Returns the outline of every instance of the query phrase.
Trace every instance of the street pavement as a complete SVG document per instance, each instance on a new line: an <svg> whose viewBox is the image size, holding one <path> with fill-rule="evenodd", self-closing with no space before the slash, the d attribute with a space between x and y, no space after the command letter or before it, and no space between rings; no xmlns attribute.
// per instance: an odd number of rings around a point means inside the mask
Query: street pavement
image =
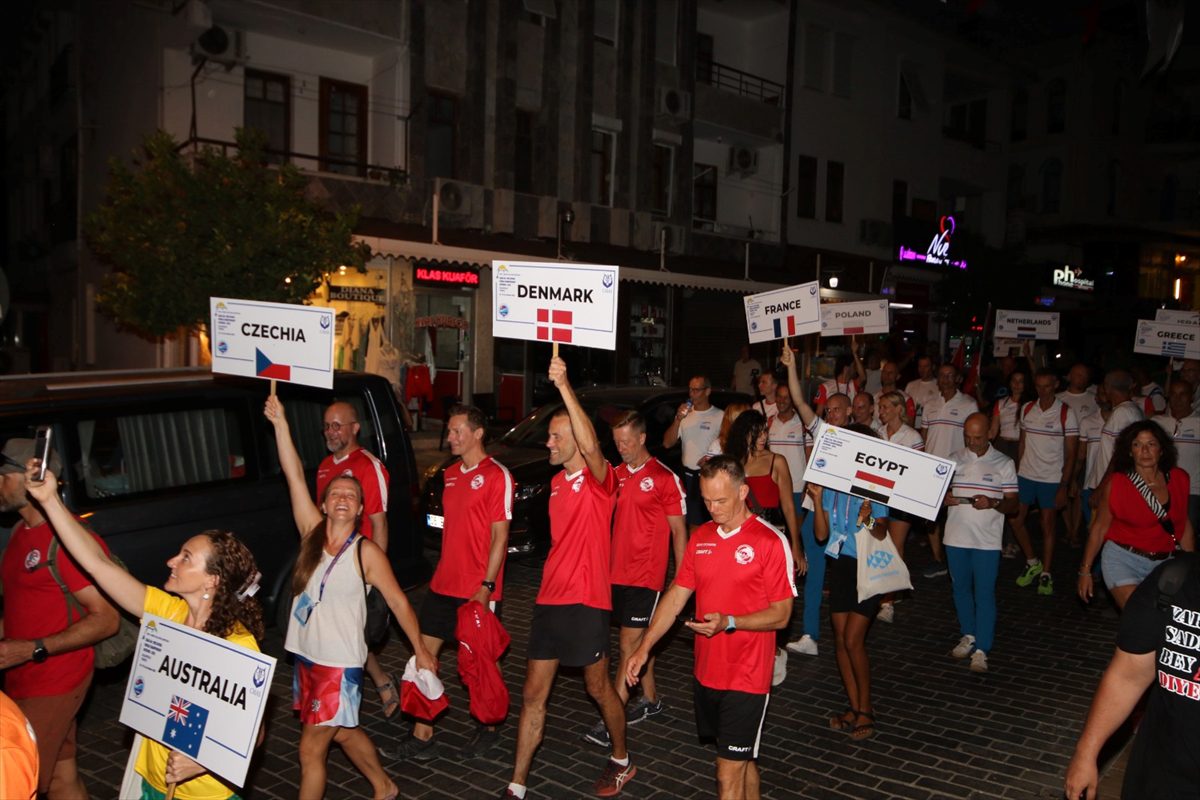
<svg viewBox="0 0 1200 800"><path fill-rule="evenodd" d="M947 578L930 581L916 576L915 592L897 606L895 624L875 623L869 635L878 736L860 744L827 728L827 716L845 707L826 615L817 657L790 655L786 681L772 693L759 753L763 793L766 798L894 798L901 800L1061 797L1062 778L1098 679L1112 652L1117 623L1114 613L1082 606L1070 591L1080 552L1063 547L1055 573L1058 592L1049 598L1015 586L1019 560L1003 560L998 588L1000 617L988 674L975 674L947 655L959 636ZM498 797L510 777L530 616L541 574L540 560L509 563L502 618L514 639L503 669L512 697L512 709L497 749L487 756L464 761L456 752L473 731L452 647L444 651L441 668L452 707L438 723L441 756L426 763L385 763L406 798L458 800ZM681 630L663 642L655 668L666 713L630 728L629 747L639 771L621 796L665 800L714 796L713 748L696 740L691 703L692 634ZM529 783L530 798L587 798L607 754L581 737L599 716L585 692L579 670L562 670L551 698L544 743L536 757ZM100 674L84 711L79 736L79 764L94 798L115 797L131 736L117 721L127 667ZM272 686L267 737L242 795L247 798L296 798L298 783L298 724L291 713L291 666L281 661ZM336 747L329 756L329 798L370 797L370 787ZM406 728L382 719L374 690L364 691L363 721L376 743L392 743ZM410 653L396 634L383 655L384 666L399 675ZM434 438L418 436L417 458L422 467L441 459ZM929 550L914 536L906 549L915 575L929 560ZM265 650L282 657L279 633L269 630ZM423 587L410 594L418 605L426 591Z"/></svg>

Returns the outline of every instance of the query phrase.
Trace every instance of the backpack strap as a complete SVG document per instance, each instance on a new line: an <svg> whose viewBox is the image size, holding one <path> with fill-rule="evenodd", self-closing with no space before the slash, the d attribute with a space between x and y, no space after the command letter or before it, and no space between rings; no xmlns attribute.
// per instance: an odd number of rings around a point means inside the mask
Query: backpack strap
<svg viewBox="0 0 1200 800"><path fill-rule="evenodd" d="M1065 434L1066 424L1068 416L1068 406L1060 401L1060 424L1065 438Z"/></svg>
<svg viewBox="0 0 1200 800"><path fill-rule="evenodd" d="M1021 409L1021 418L1024 419L1033 408L1036 401L1030 401Z"/></svg>
<svg viewBox="0 0 1200 800"><path fill-rule="evenodd" d="M1166 610L1172 603L1173 598L1181 590L1191 571L1195 568L1197 562L1195 553L1185 552L1178 552L1163 567L1159 575L1156 587L1157 591L1156 606L1161 610Z"/></svg>
<svg viewBox="0 0 1200 800"><path fill-rule="evenodd" d="M73 625L72 611L81 619L86 615L81 604L65 584L57 565L57 559L60 548L57 536L52 535L45 566L62 593L67 607L67 626Z"/></svg>

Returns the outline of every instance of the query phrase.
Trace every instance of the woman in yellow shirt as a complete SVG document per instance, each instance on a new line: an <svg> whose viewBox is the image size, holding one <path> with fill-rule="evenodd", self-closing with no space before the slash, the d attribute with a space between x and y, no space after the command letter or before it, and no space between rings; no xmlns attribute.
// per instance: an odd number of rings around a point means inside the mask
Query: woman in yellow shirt
<svg viewBox="0 0 1200 800"><path fill-rule="evenodd" d="M145 585L111 561L93 537L77 521L58 497L56 476L47 470L44 481L36 481L36 460L31 461L26 473L27 491L39 504L62 544L81 567L90 573L95 583L119 606L139 619L146 612L177 622L256 651L263 634L262 609L253 596L261 576L249 549L230 532L209 530L187 540L178 554L166 562L171 571L163 590ZM136 770L142 778L142 800L164 800L169 784L177 784L175 797L181 800L227 800L238 797L233 789L189 757L146 738L136 761Z"/></svg>

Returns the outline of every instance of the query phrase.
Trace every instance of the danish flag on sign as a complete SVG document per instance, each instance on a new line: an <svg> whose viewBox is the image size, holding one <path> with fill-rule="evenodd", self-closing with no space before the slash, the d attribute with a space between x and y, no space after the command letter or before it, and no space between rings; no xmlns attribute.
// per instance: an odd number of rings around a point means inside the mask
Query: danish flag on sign
<svg viewBox="0 0 1200 800"><path fill-rule="evenodd" d="M572 343L573 311L565 310L540 308L537 311L537 339L547 341L566 343Z"/></svg>

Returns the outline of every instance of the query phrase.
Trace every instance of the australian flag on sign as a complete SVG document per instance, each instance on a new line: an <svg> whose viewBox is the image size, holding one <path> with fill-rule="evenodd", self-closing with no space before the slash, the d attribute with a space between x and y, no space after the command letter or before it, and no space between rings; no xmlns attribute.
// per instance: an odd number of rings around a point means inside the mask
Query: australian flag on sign
<svg viewBox="0 0 1200 800"><path fill-rule="evenodd" d="M194 759L198 755L207 721L208 710L178 696L173 695L166 716L166 721L162 742Z"/></svg>

